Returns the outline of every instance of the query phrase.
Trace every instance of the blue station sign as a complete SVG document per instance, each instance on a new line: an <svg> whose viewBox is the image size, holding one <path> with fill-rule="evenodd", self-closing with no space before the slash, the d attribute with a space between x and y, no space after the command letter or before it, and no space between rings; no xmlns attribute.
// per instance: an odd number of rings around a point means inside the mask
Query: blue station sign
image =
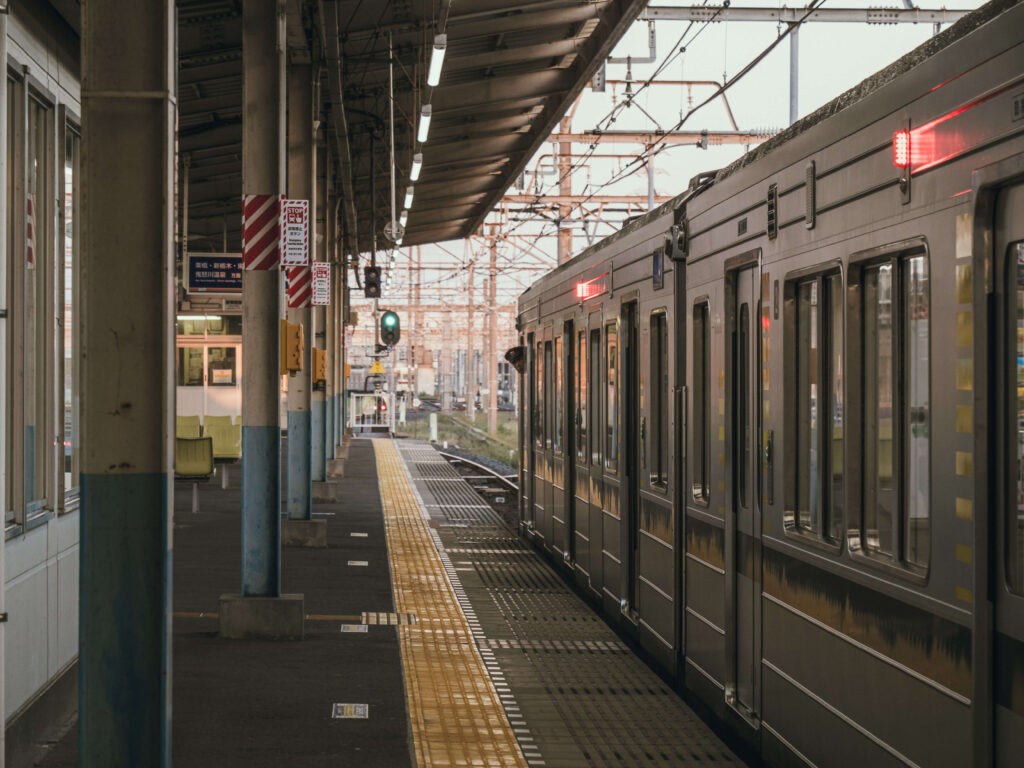
<svg viewBox="0 0 1024 768"><path fill-rule="evenodd" d="M186 289L189 293L242 294L242 274L243 266L241 254L212 253L208 254L189 253L187 259L187 284Z"/></svg>

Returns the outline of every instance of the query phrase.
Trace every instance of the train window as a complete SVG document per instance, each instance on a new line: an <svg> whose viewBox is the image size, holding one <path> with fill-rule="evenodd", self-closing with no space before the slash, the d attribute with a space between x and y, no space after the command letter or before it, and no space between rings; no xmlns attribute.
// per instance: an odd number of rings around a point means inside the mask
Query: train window
<svg viewBox="0 0 1024 768"><path fill-rule="evenodd" d="M604 464L606 469L613 471L617 471L618 441L618 355L617 332L616 323L608 323L606 329L607 403L606 426L606 438Z"/></svg>
<svg viewBox="0 0 1024 768"><path fill-rule="evenodd" d="M564 397L563 384L563 371L564 363L562 355L562 336L554 338L553 357L553 390L552 394L553 416L553 447L555 451L560 453L562 449L563 423L563 401Z"/></svg>
<svg viewBox="0 0 1024 768"><path fill-rule="evenodd" d="M692 493L694 500L707 504L709 500L710 444L710 366L710 329L709 306L706 301L693 306L693 365L692 392L693 431Z"/></svg>
<svg viewBox="0 0 1024 768"><path fill-rule="evenodd" d="M542 382L544 394L543 399L542 420L545 438L544 443L545 447L551 448L553 433L551 421L552 411L552 377L553 373L552 356L552 341L545 341L544 346L543 368L544 372Z"/></svg>
<svg viewBox="0 0 1024 768"><path fill-rule="evenodd" d="M650 480L653 485L666 486L668 479L669 445L669 362L667 322L666 313L661 310L651 315L650 324L651 334L650 353L651 357L650 439L651 472Z"/></svg>
<svg viewBox="0 0 1024 768"><path fill-rule="evenodd" d="M587 405L588 390L586 377L588 372L587 363L587 346L586 331L579 331L575 354L576 412L574 422L576 433L576 453L578 461L584 464L587 454L587 424L588 412Z"/></svg>
<svg viewBox="0 0 1024 768"><path fill-rule="evenodd" d="M535 445L542 448L544 444L544 379L544 359L543 342L537 342L536 346L535 393L535 399L533 416Z"/></svg>
<svg viewBox="0 0 1024 768"><path fill-rule="evenodd" d="M1009 314L1015 327L1011 329L1009 350L1014 382L1013 407L1009 409L1009 434L1014 435L1010 448L1011 476L1014 487L1015 503L1009 503L1006 519L1006 547L1007 579L1010 589L1019 594L1024 594L1024 241L1010 245L1009 274L1015 276L1016 290L1010 296L1010 300L1017 302Z"/></svg>
<svg viewBox="0 0 1024 768"><path fill-rule="evenodd" d="M862 268L863 438L864 452L862 542L864 549L912 566L923 567L928 565L930 545L929 506L929 280L926 257L919 249Z"/></svg>
<svg viewBox="0 0 1024 768"><path fill-rule="evenodd" d="M791 282L787 286L787 324L793 329L787 339L787 368L796 384L786 426L790 439L790 458L786 465L793 467L786 477L786 525L820 538L835 541L840 537L842 529L843 477L843 300L842 277L837 273L829 273Z"/></svg>
<svg viewBox="0 0 1024 768"><path fill-rule="evenodd" d="M599 399L600 395L599 384L601 380L600 369L600 350L601 342L599 329L594 329L590 333L589 358L590 362L589 385L589 392L592 399L589 407L590 423L589 427L591 451L591 464L597 467L601 462L601 448Z"/></svg>

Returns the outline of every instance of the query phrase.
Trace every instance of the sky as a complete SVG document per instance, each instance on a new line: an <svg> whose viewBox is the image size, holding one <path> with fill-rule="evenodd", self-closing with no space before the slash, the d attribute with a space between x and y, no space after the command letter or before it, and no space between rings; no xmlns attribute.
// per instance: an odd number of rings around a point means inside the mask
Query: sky
<svg viewBox="0 0 1024 768"><path fill-rule="evenodd" d="M933 33L932 24L805 23L799 30L799 117L810 113L928 39ZM674 57L657 78L661 80L714 80L720 82L736 75L781 33L772 22L718 22L709 24L662 20L656 23L657 64L632 64L633 92L669 57ZM784 129L789 123L789 40L785 40L726 93L739 129ZM556 264L557 242L553 225L530 222L518 225L514 233L527 239L499 246L498 304L510 302L543 273L542 263ZM654 85L642 91L632 106L619 111L612 129L643 132L672 129L690 108L713 94L713 88ZM744 153L742 144L701 149L683 145L663 151L654 161L656 194L678 195L695 174L724 167ZM629 161L620 159L593 160L573 174L573 192L587 194L601 188L601 194L647 195L648 181L644 167L605 187ZM421 273L423 299L442 286L453 289L466 287L466 263L475 253L458 241L423 247L423 262L452 265ZM592 131L617 103L623 102L624 88L608 85L604 94L585 89L573 120L573 131ZM681 130L727 130L732 128L718 99L687 119ZM614 50L612 57L648 56L646 22L635 22ZM396 253L394 274L383 296L407 296L409 248ZM822 8L865 8L879 5L861 0L826 0ZM487 255L477 244L477 296L481 295ZM601 144L596 153L638 153L640 146ZM626 80L626 64L607 64L607 80ZM588 243L578 222L574 229L573 253L580 253ZM783 7L767 0L737 0L733 7ZM976 0L948 4L955 9L975 9L984 3ZM651 7L692 5L676 0L652 0ZM542 177L549 193L554 191L558 176ZM604 224L597 229L598 238L611 234L615 228ZM940 9L943 3L922 0L919 8ZM522 253L524 241L533 245L531 258ZM550 153L552 144L544 143L537 155ZM681 36L685 53L674 55ZM532 272L521 268L527 262L537 265ZM901 7L898 0L887 0L887 6ZM586 145L579 145L573 152L584 152ZM537 157L527 167L535 168Z"/></svg>

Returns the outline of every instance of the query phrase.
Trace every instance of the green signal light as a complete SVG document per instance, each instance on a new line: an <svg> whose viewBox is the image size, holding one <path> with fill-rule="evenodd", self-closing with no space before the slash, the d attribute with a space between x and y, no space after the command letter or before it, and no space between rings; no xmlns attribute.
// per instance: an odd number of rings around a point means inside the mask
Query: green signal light
<svg viewBox="0 0 1024 768"><path fill-rule="evenodd" d="M397 317L393 314L384 314L383 320L383 324L390 327L395 325L397 321Z"/></svg>

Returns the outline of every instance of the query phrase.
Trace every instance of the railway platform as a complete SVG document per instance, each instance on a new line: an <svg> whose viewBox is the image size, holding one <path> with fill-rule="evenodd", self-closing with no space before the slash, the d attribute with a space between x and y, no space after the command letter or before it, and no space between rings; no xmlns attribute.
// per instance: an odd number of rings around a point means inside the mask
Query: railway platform
<svg viewBox="0 0 1024 768"><path fill-rule="evenodd" d="M324 549L285 548L282 569L283 590L305 593L305 635L302 641L242 641L218 637L218 595L238 589L240 472L227 490L215 482L200 487L200 512L192 515L188 493L176 493L173 673L173 763L177 766L521 766L525 767L733 765L741 763L670 687L658 678L545 561L511 532L503 520L428 442L380 438L352 440L336 503L317 504L314 514L327 520L329 545ZM68 768L77 764L77 734L73 726L38 765L48 768Z"/></svg>

